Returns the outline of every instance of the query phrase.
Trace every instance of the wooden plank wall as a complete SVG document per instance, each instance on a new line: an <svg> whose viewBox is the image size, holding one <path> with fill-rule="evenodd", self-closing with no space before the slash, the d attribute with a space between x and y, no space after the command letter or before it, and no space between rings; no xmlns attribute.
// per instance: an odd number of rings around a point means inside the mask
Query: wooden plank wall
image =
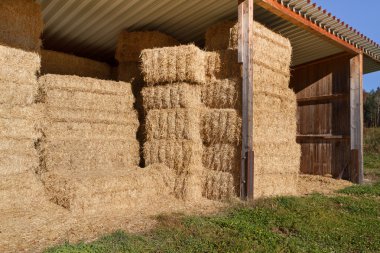
<svg viewBox="0 0 380 253"><path fill-rule="evenodd" d="M302 152L301 165L301 172L309 174L325 175L330 174L334 177L349 177L348 172L350 168L350 55L346 54L340 54L332 57L295 67L292 71L291 86L297 95L298 104L297 117L298 121L297 128L297 140L301 145Z"/></svg>

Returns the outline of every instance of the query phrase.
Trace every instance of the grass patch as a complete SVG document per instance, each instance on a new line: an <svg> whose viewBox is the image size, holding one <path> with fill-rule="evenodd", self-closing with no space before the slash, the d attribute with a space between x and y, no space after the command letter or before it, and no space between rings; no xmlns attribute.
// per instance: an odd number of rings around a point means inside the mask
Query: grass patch
<svg viewBox="0 0 380 253"><path fill-rule="evenodd" d="M48 253L89 252L380 252L380 199L372 198L365 195L361 198L346 196L328 197L321 195L314 195L306 197L284 197L260 201L255 208L245 206L237 207L225 213L210 217L188 216L175 215L158 217L160 225L154 230L148 233L139 235L130 235L123 232L117 232L92 243L72 245L67 244L47 250Z"/></svg>
<svg viewBox="0 0 380 253"><path fill-rule="evenodd" d="M339 191L339 193L342 193L350 195L361 196L380 196L380 182L378 182L372 185L355 185L344 189Z"/></svg>

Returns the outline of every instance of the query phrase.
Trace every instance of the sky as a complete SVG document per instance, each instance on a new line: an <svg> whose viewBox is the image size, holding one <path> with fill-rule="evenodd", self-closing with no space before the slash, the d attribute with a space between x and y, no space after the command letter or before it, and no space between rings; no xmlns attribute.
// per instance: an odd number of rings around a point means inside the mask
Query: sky
<svg viewBox="0 0 380 253"><path fill-rule="evenodd" d="M315 3L330 12L335 16L351 26L355 29L360 31L361 33L380 44L380 0L311 0ZM363 82L364 88L367 92L380 86L380 71L373 73L364 75Z"/></svg>

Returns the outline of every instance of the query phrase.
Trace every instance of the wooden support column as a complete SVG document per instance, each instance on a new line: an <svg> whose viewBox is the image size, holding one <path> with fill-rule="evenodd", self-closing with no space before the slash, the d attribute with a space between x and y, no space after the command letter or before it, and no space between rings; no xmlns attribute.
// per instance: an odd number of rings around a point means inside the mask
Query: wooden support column
<svg viewBox="0 0 380 253"><path fill-rule="evenodd" d="M362 53L350 59L350 123L351 131L350 129L351 145L351 167L349 175L351 181L358 183L363 183L363 87L362 83L363 69L363 55Z"/></svg>
<svg viewBox="0 0 380 253"><path fill-rule="evenodd" d="M238 60L242 65L242 142L241 165L240 195L243 200L253 200L254 180L253 181L254 173L254 163L253 140L253 7L253 0L239 0L238 11L239 33L238 56Z"/></svg>

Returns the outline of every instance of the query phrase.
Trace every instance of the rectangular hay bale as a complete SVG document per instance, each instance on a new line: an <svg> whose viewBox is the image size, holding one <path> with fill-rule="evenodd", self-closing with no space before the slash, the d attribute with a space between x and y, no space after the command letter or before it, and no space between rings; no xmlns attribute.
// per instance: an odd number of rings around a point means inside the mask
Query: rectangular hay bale
<svg viewBox="0 0 380 253"><path fill-rule="evenodd" d="M240 146L229 144L214 144L209 146L204 146L203 157L202 156L203 165L206 169L218 171L228 172L234 175L240 173L241 150Z"/></svg>
<svg viewBox="0 0 380 253"><path fill-rule="evenodd" d="M0 3L0 44L7 45L12 47L24 49L28 51L38 51L40 47L40 35L42 34L43 26L41 8L39 4L30 0L1 0Z"/></svg>
<svg viewBox="0 0 380 253"><path fill-rule="evenodd" d="M115 58L120 62L139 62L140 58L141 51L145 49L151 49L155 48L176 46L180 44L177 40L170 36L161 32L155 31L142 31L132 32L124 31L120 33L117 44Z"/></svg>
<svg viewBox="0 0 380 253"><path fill-rule="evenodd" d="M164 109L187 108L196 108L202 106L201 97L201 86L184 83L174 83L172 84L168 84L157 86L144 87L142 90L143 104L146 111L153 109Z"/></svg>
<svg viewBox="0 0 380 253"><path fill-rule="evenodd" d="M171 140L177 139L181 139L197 141L201 141L200 132L201 110L193 109L164 109L162 110L151 110L147 113L146 120L146 128L147 140L162 139Z"/></svg>
<svg viewBox="0 0 380 253"><path fill-rule="evenodd" d="M41 74L44 75L49 74L70 75L74 75L82 77L89 77L108 80L111 79L111 67L106 63L101 62L65 53L48 50L41 50Z"/></svg>
<svg viewBox="0 0 380 253"><path fill-rule="evenodd" d="M205 52L193 45L183 45L185 46L169 47L142 50L141 59L142 63L141 67L145 82L149 85L156 85L160 83L164 83L183 82L203 84L206 80L205 71L205 63L206 57Z"/></svg>
<svg viewBox="0 0 380 253"><path fill-rule="evenodd" d="M201 133L202 139L205 144L227 143L234 144L239 144L241 139L241 116L239 115L239 111L232 109L204 109L203 112L201 125Z"/></svg>
<svg viewBox="0 0 380 253"><path fill-rule="evenodd" d="M179 174L188 171L192 168L202 167L202 157L203 147L201 142L196 142L189 140L154 140L145 142L144 147L144 158L147 165L162 163L174 170Z"/></svg>
<svg viewBox="0 0 380 253"><path fill-rule="evenodd" d="M241 108L241 103L242 81L239 77L238 79L227 79L215 80L207 82L206 84L202 86L202 103L206 106L210 108L232 108L237 109Z"/></svg>

